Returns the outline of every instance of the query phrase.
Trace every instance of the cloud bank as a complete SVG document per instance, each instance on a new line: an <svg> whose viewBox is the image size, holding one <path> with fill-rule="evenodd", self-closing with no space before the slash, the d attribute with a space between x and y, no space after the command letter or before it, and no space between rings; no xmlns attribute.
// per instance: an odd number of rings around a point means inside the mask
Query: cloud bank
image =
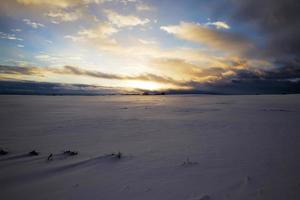
<svg viewBox="0 0 300 200"><path fill-rule="evenodd" d="M278 68L273 70L249 69L237 68L233 66L229 69L219 68L210 68L199 70L195 65L187 63L182 60L156 60L156 64L165 68L176 66L175 69L178 73L184 73L183 76L193 77L185 80L182 79L178 80L164 75L144 74L133 76L129 76L105 73L97 71L86 70L71 66L65 66L61 68L20 67L16 66L0 66L0 74L13 75L15 79L18 79L18 75L28 75L43 76L48 73L81 76L85 76L102 79L124 80L151 81L161 83L166 83L174 85L181 89L173 90L175 89L167 90L171 93L203 93L226 94L245 94L268 93L290 93L300 93L300 71L298 67L293 66Z"/></svg>

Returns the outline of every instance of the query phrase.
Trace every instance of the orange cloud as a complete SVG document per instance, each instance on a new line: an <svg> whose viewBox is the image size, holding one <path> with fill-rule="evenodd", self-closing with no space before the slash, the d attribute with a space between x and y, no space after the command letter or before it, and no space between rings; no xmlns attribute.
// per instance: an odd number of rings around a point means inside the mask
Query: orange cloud
<svg viewBox="0 0 300 200"><path fill-rule="evenodd" d="M225 52L231 52L238 53L253 49L254 47L253 43L247 38L241 35L234 33L229 32L225 32L218 30L214 30L202 25L193 23L182 22L178 25L170 26L163 26L160 28L168 33L172 34L181 39L202 44L208 47Z"/></svg>

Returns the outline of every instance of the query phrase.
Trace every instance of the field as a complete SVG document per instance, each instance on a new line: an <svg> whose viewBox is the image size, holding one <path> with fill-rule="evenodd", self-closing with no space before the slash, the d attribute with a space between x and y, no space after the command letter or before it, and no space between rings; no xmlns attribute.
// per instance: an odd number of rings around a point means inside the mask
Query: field
<svg viewBox="0 0 300 200"><path fill-rule="evenodd" d="M0 198L4 200L25 199L32 200L39 199L92 199L115 200L119 199L138 200L212 200L216 199L246 200L250 199L273 200L296 200L300 198L300 95L270 95L238 96L204 95L146 96L119 96L0 96L0 147L9 152L0 156ZM63 152L68 150L78 152L77 156ZM27 154L34 150L40 154L36 156Z"/></svg>

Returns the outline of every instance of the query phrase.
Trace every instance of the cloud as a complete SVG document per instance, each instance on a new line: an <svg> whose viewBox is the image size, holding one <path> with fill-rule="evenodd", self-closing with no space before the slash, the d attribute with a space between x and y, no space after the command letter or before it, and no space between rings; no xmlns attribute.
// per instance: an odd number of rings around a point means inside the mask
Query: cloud
<svg viewBox="0 0 300 200"><path fill-rule="evenodd" d="M25 5L47 5L52 6L61 7L63 8L68 7L74 4L74 3L78 3L78 1L76 0L17 0L17 2Z"/></svg>
<svg viewBox="0 0 300 200"><path fill-rule="evenodd" d="M168 33L174 35L178 38L198 43L214 49L221 50L225 52L233 52L237 53L247 51L254 50L254 44L250 42L250 40L243 36L235 33L227 32L223 32L219 30L212 30L205 26L198 24L185 22L181 22L179 25L167 26L163 26L160 28Z"/></svg>
<svg viewBox="0 0 300 200"><path fill-rule="evenodd" d="M231 0L219 5L220 9L216 9L216 13L223 9L226 15L230 17L231 21L234 21L238 25L246 25L254 31L258 32L263 39L263 44L259 52L267 58L274 59L286 59L290 58L292 59L300 56L300 31L299 26L300 22L299 1L297 0L266 0L262 1L258 0L245 0L241 1L237 0ZM226 10L226 6L231 8Z"/></svg>
<svg viewBox="0 0 300 200"><path fill-rule="evenodd" d="M153 40L139 39L138 40L139 42L145 45L153 45L157 44L157 41Z"/></svg>
<svg viewBox="0 0 300 200"><path fill-rule="evenodd" d="M60 7L65 8L73 5L78 3L80 1L76 0L16 0L20 3L27 5L46 5Z"/></svg>
<svg viewBox="0 0 300 200"><path fill-rule="evenodd" d="M42 28L40 27L45 27L45 25L37 22L34 22L29 19L23 19L24 22L28 25L35 29Z"/></svg>
<svg viewBox="0 0 300 200"><path fill-rule="evenodd" d="M225 22L221 21L218 21L214 22L208 22L204 24L207 26L213 26L218 29L230 29L231 27Z"/></svg>
<svg viewBox="0 0 300 200"><path fill-rule="evenodd" d="M136 75L132 76L124 75L120 75L105 73L97 71L86 70L79 68L78 68L71 66L65 66L61 69L50 69L50 71L56 73L73 75L86 76L97 78L105 79L124 80L136 80L149 81L166 83L170 83L177 84L177 81L173 80L172 78L160 76L153 74L146 73L144 74Z"/></svg>
<svg viewBox="0 0 300 200"><path fill-rule="evenodd" d="M59 83L41 82L31 81L9 80L0 80L0 94L14 94L27 95L32 94L37 95L101 95L114 94L118 94L125 93L121 89L117 88L102 87L98 86L79 84L65 84Z"/></svg>
<svg viewBox="0 0 300 200"><path fill-rule="evenodd" d="M124 61L124 66L140 67L147 73L139 75L127 76L103 73L68 67L50 70L33 69L33 76L46 73L63 74L122 80L138 80L137 78L194 87L198 89L208 84L212 87L217 85L222 87L227 84L233 87L242 83L245 87L252 84L255 88L255 81L262 83L279 85L279 82L291 82L299 79L299 54L300 50L299 29L299 11L295 0L262 1L254 0L247 0L243 1L233 0L225 1L230 8L217 13L213 18L219 20L200 24L187 22L183 22L173 25L162 26L161 29L180 39L200 44L192 48L180 47L171 48L167 45L160 45L159 40L156 42L146 38L140 39L136 38L129 40L123 33L117 34L122 28L148 25L150 20L135 14L125 15L112 10L104 10L108 22L91 21L81 15L96 13L89 4L100 4L110 0L24 0L10 1L4 0L2 10L7 10L13 20L21 16L34 17L23 21L33 28L40 28L45 26L43 20L46 16L55 23L81 21L64 26L53 26L61 29L52 29L51 34L55 40L60 33L69 34L64 37L78 43L73 45L89 44L83 48L96 52L99 48L103 57L109 55L105 62L113 60L112 65ZM22 47L20 36L27 37L28 32L25 30L21 33L16 29L9 33L0 32L0 38L15 42L12 47ZM148 11L151 7L139 1L131 0L113 0L120 3L131 4L127 7L119 4L126 12L136 8L134 11ZM56 60L58 56L53 56L44 54L33 57L50 65L55 61L56 67L62 59ZM9 25L6 30L18 27ZM45 35L37 35L37 46L39 38ZM17 49L21 52L27 49ZM59 48L53 44L53 48ZM38 12L33 14L32 10Z"/></svg>
<svg viewBox="0 0 300 200"><path fill-rule="evenodd" d="M78 35L88 38L92 39L95 38L106 38L118 32L118 29L115 28L110 24L106 22L102 22L104 23L99 23L96 27L89 29L85 29L78 32Z"/></svg>
<svg viewBox="0 0 300 200"><path fill-rule="evenodd" d="M178 84L180 83L171 78L148 73L146 73L138 75L131 75L133 76L125 75L121 75L115 74L105 73L98 71L86 70L84 69L71 66L65 66L61 68L30 67L8 66L0 65L0 75L8 74L11 75L18 75L41 76L45 76L45 75L50 73L54 74L67 75L84 76L102 79L125 80L132 80L149 81L165 83L174 84Z"/></svg>
<svg viewBox="0 0 300 200"><path fill-rule="evenodd" d="M200 66L186 61L181 59L163 58L152 59L150 65L152 69L156 70L156 73L146 73L135 75L121 75L115 74L105 73L98 71L87 70L71 66L65 66L61 68L53 68L31 67L20 67L0 66L0 74L11 74L36 75L41 76L49 73L69 75L86 76L90 77L103 79L126 80L136 80L149 81L172 84L179 86L189 86L184 84L191 81L198 82L205 82L217 80L222 79L226 76L228 78L230 74L231 79L233 75L240 74L244 71L248 71L254 74L251 70L244 66L240 67L242 65L247 65L247 63L240 62L236 61L231 61L226 68L214 67L208 67L204 68ZM47 55L38 55L39 59L51 59L51 57ZM229 71L231 71L231 74L227 73ZM260 74L263 74L261 70Z"/></svg>
<svg viewBox="0 0 300 200"><path fill-rule="evenodd" d="M23 30L21 29L11 29L12 32L21 32Z"/></svg>
<svg viewBox="0 0 300 200"><path fill-rule="evenodd" d="M156 68L160 73L176 78L178 80L189 80L194 78L198 76L201 71L199 67L194 64L188 63L186 61L179 59L172 59L168 58L170 59L153 59L150 64L152 68Z"/></svg>
<svg viewBox="0 0 300 200"><path fill-rule="evenodd" d="M107 49L117 45L117 41L113 38L111 36L119 31L117 28L113 27L110 23L106 22L101 22L103 23L98 23L98 25L89 29L83 29L79 31L78 31L77 35L66 35L65 37L66 39L70 39L74 42L86 42L93 45L99 46L103 49Z"/></svg>
<svg viewBox="0 0 300 200"><path fill-rule="evenodd" d="M142 19L139 18L139 17L132 15L121 15L116 12L115 12L111 10L106 10L104 11L109 21L113 24L120 28L123 27L130 27L134 26L145 25L151 21L148 18Z"/></svg>
<svg viewBox="0 0 300 200"><path fill-rule="evenodd" d="M191 88L188 90L171 90L167 92L172 93L200 93L223 94L267 94L296 93L300 93L300 73L299 66L283 66L285 67L266 70L258 69L233 69L224 72L212 79L205 81L196 81L192 80L184 83Z"/></svg>
<svg viewBox="0 0 300 200"><path fill-rule="evenodd" d="M262 1L258 0L246 0L242 1L236 0L230 0L223 4L221 2L215 9L215 16L226 15L227 19L238 26L242 25L244 27L246 26L252 32L258 34L260 39L257 41L256 50L250 53L251 56L258 57L271 63L269 67L261 70L256 71L242 70L236 73L237 80L235 80L235 85L240 87L242 85L241 89L247 86L247 90L250 90L249 86L265 88L264 90L276 91L276 87L282 88L282 92L285 88L289 91L293 90L292 87L299 92L299 72L300 66L299 62L300 52L300 28L299 30L300 19L299 4L297 0L279 0L275 1L271 0L266 0ZM259 62L256 68L261 68ZM290 82L295 80L298 84ZM260 82L255 85L254 81Z"/></svg>
<svg viewBox="0 0 300 200"><path fill-rule="evenodd" d="M125 5L128 5L130 3L135 3L139 0L118 0Z"/></svg>
<svg viewBox="0 0 300 200"><path fill-rule="evenodd" d="M28 68L24 67L14 66L6 66L0 65L0 74L7 74L24 75L31 75L35 74L35 68L33 67Z"/></svg>
<svg viewBox="0 0 300 200"><path fill-rule="evenodd" d="M83 18L87 21L84 23L87 23L98 20L95 14L96 13L91 10L92 6L97 7L106 2L110 2L115 0L1 0L1 4L0 11L2 16L8 16L13 18L30 17L31 20L38 20L42 21L46 18L56 25L62 22L73 22ZM98 3L100 5L94 5ZM33 26L37 26L33 24Z"/></svg>
<svg viewBox="0 0 300 200"><path fill-rule="evenodd" d="M226 68L214 67L203 68L203 67L178 59L159 59L153 61L152 64L160 70L162 74L171 77L180 82L180 85L190 88L193 90L203 90L209 86L209 90L217 93L227 92L227 93L235 91L239 93L243 93L243 89L246 89L244 93L251 92L256 93L257 91L266 93L271 92L282 92L286 87L287 91L300 92L299 88L300 82L300 61L295 59L293 65L290 63L281 63L282 67L278 68L278 67L269 68L265 69L259 68L256 65L259 61L244 60L228 62L228 66ZM223 91L218 86L226 86L227 90ZM282 87L277 90L271 84ZM256 90L257 82L261 89ZM238 84L238 88L234 86ZM296 88L292 88L293 84ZM266 85L262 86L264 82ZM243 88L246 86L250 88ZM269 87L270 91L267 91Z"/></svg>
<svg viewBox="0 0 300 200"><path fill-rule="evenodd" d="M80 76L87 76L102 79L125 80L135 80L148 81L160 83L171 84L177 86L178 90L169 90L168 93L206 93L229 94L245 94L268 93L300 93L300 72L297 66L284 67L280 69L267 70L255 69L235 69L234 67L229 70L220 68L194 69L196 66L193 65L180 60L166 60L165 63L160 63L160 65L165 65L167 64L170 68L176 64L176 69L179 73L184 68L189 68L187 73L198 77L198 79L178 80L163 75L147 74L143 74L132 76L121 75L105 73L97 71L87 70L71 66L67 66L60 68L23 67L11 66L0 66L0 75L12 75L15 79L19 79L17 75L25 76L44 76L49 73ZM5 92L14 91L8 89ZM46 92L47 90L41 90L42 92Z"/></svg>
<svg viewBox="0 0 300 200"><path fill-rule="evenodd" d="M158 73L166 76L171 77L176 80L187 83L193 81L191 82L196 82L200 83L221 80L227 77L235 75L235 71L240 70L249 70L250 65L248 68L249 63L244 63L241 61L230 60L232 61L230 63L228 60L226 66L221 67L207 66L203 66L192 63L182 59L162 58L158 58L160 59L155 59L151 61L151 67L157 69Z"/></svg>
<svg viewBox="0 0 300 200"><path fill-rule="evenodd" d="M69 22L76 21L82 17L83 15L82 11L79 9L77 9L77 10L69 12L67 12L63 10L59 10L51 11L45 14L47 16L53 19L54 21L59 22Z"/></svg>
<svg viewBox="0 0 300 200"><path fill-rule="evenodd" d="M72 6L81 5L91 4L93 3L97 4L112 1L110 0L17 0L18 3L25 5L43 6L49 6L63 8L74 7Z"/></svg>
<svg viewBox="0 0 300 200"><path fill-rule="evenodd" d="M73 41L74 42L78 42L84 40L84 38L79 36L67 35L64 36L65 39L69 39Z"/></svg>
<svg viewBox="0 0 300 200"><path fill-rule="evenodd" d="M136 4L136 9L139 11L151 11L155 9L154 7L148 5L143 3L138 3L140 4Z"/></svg>
<svg viewBox="0 0 300 200"><path fill-rule="evenodd" d="M210 67L223 67L227 65L228 57L223 55L216 55L209 50L192 48L183 47L167 48L162 48L159 42L155 40L151 39L138 39L134 38L129 45L123 42L122 39L116 40L113 38L115 34L108 35L105 37L98 37L103 34L94 34L95 27L91 28L92 34L90 34L90 31L83 31L86 30L91 30L89 29L84 29L78 32L84 33L88 36L83 37L83 35L66 35L65 38L71 40L75 42L85 43L91 48L96 48L103 52L108 53L113 56L117 59L124 59L128 61L131 60L134 65L142 64L148 66L147 61L158 58L179 59L185 60L191 63L196 63L201 66ZM231 57L229 60L233 60Z"/></svg>
<svg viewBox="0 0 300 200"><path fill-rule="evenodd" d="M23 41L23 39L18 37L14 34L10 34L2 32L0 32L0 38L3 39L10 40L14 40Z"/></svg>
<svg viewBox="0 0 300 200"><path fill-rule="evenodd" d="M48 60L52 57L46 54L41 54L34 57L41 60Z"/></svg>
<svg viewBox="0 0 300 200"><path fill-rule="evenodd" d="M291 80L295 79L295 80L299 79L300 82L300 60L295 60L293 65L291 65L291 62L285 63L283 67L277 68L275 68L271 70L260 70L252 71L248 72L243 70L238 71L237 75L236 76L240 79L252 79L271 80Z"/></svg>
<svg viewBox="0 0 300 200"><path fill-rule="evenodd" d="M220 81L199 83L197 82L190 82L189 85L194 89L182 90L172 90L166 91L166 93L173 94L234 94L238 95L245 94L285 94L295 94L300 93L300 82L268 80L243 80L239 81L235 80L224 82L226 81Z"/></svg>

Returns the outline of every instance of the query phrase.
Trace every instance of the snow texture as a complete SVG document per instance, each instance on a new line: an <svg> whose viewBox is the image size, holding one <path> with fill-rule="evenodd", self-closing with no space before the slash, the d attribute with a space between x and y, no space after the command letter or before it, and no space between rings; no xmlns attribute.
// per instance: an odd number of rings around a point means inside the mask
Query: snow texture
<svg viewBox="0 0 300 200"><path fill-rule="evenodd" d="M9 154L0 155L0 199L7 200L21 199L26 200L94 199L113 200L123 199L134 200L240 200L300 200L300 95L257 95L251 96L175 95L173 96L99 96L95 97L73 96L0 96L0 147ZM31 151L37 151L38 155L30 155Z"/></svg>

